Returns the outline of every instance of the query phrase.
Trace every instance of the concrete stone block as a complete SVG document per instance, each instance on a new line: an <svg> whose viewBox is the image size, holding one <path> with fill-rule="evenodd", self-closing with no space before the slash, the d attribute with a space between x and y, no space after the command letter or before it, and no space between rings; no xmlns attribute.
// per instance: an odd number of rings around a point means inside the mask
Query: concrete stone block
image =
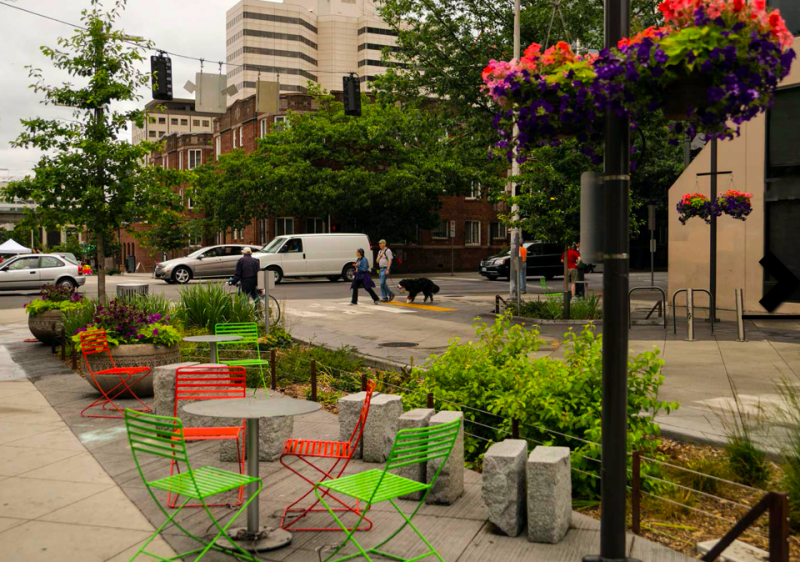
<svg viewBox="0 0 800 562"><path fill-rule="evenodd" d="M555 447L537 446L530 454L527 464L527 486L528 540L534 542L556 544L564 538L570 526L572 510L570 462L570 450L566 447Z"/></svg>
<svg viewBox="0 0 800 562"><path fill-rule="evenodd" d="M769 553L763 550L738 540L735 540L729 547L725 549L718 559L718 562L769 562ZM698 554L706 554L717 545L718 540L709 540L697 544L696 549Z"/></svg>
<svg viewBox="0 0 800 562"><path fill-rule="evenodd" d="M281 455L285 441L292 437L294 417L289 416L259 418L259 461L276 462ZM236 462L239 458L236 452L236 441L222 441L220 449L220 460L224 462Z"/></svg>
<svg viewBox="0 0 800 562"><path fill-rule="evenodd" d="M401 415L398 421L398 430L407 429L416 429L428 427L430 419L435 413L435 409L413 409ZM417 482L426 483L427 466L425 462L394 469L396 474ZM414 500L419 501L422 495L422 491L402 496L401 499Z"/></svg>
<svg viewBox="0 0 800 562"><path fill-rule="evenodd" d="M489 520L508 536L515 537L522 533L526 520L526 469L527 447L526 441L508 439L491 446L484 456L482 479L482 498L489 512Z"/></svg>
<svg viewBox="0 0 800 562"><path fill-rule="evenodd" d="M401 396L388 394L377 395L372 397L369 414L365 425L363 439L363 460L367 462L382 463L388 460L399 425L399 419L403 412Z"/></svg>
<svg viewBox="0 0 800 562"><path fill-rule="evenodd" d="M364 401L366 398L366 392L359 392L359 393L343 396L338 400L339 422L339 441L348 442L360 417ZM352 458L357 459L362 459L363 443L363 435L357 446ZM377 394L373 393L373 400Z"/></svg>
<svg viewBox="0 0 800 562"><path fill-rule="evenodd" d="M450 505L456 501L464 492L464 438L463 413L454 411L442 411L431 417L429 424L431 426L444 424L458 419L462 421L454 446L438 477L426 499L426 503ZM444 460L440 458L431 460L427 464L427 480L429 484Z"/></svg>
<svg viewBox="0 0 800 562"><path fill-rule="evenodd" d="M174 416L175 389L175 373L178 368L195 366L200 363L195 362L178 363L154 367L152 372L154 391L154 413L161 416Z"/></svg>

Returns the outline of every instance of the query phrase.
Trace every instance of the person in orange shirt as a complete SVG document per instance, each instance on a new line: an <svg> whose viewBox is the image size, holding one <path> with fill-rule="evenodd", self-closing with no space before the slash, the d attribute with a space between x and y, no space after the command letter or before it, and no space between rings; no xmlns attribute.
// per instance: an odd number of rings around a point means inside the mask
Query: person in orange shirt
<svg viewBox="0 0 800 562"><path fill-rule="evenodd" d="M566 256L567 262L567 280L569 284L569 287L573 297L575 296L575 283L577 279L578 269L578 264L581 263L580 248L580 244L576 243L575 248L569 248L565 254L562 254L561 262L563 264Z"/></svg>
<svg viewBox="0 0 800 562"><path fill-rule="evenodd" d="M524 244L520 244L519 249L520 260L519 283L520 294L526 294L527 264L527 250Z"/></svg>

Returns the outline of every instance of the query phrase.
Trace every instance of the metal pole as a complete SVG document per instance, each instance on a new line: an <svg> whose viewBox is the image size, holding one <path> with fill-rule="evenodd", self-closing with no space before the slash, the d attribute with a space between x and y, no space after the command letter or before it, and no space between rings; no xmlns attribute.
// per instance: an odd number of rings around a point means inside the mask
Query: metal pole
<svg viewBox="0 0 800 562"><path fill-rule="evenodd" d="M317 385L316 360L312 360L311 363L310 377L311 381L311 401L317 402Z"/></svg>
<svg viewBox="0 0 800 562"><path fill-rule="evenodd" d="M583 560L626 561L627 411L628 318L629 314L627 303L629 286L629 212L630 156L629 120L610 111L605 116L604 193L604 243L603 306L604 330L603 339L601 517L600 554ZM609 48L615 47L620 39L629 33L629 0L606 0L605 21L605 45Z"/></svg>
<svg viewBox="0 0 800 562"><path fill-rule="evenodd" d="M745 336L745 331L743 319L743 291L740 287L735 289L736 312L737 318L738 340L740 342L746 341Z"/></svg>
<svg viewBox="0 0 800 562"><path fill-rule="evenodd" d="M521 306L519 281L520 261L519 251L520 243L520 231L516 224L519 220L519 206L515 203L512 207L511 214L515 226L511 230L511 241L509 285L510 297L517 305L517 309ZM520 0L515 0L514 8L513 53L514 60L519 60L521 48L520 43ZM520 166L517 160L517 152L516 145L514 145L511 167L511 177L519 176ZM515 141L519 133L519 129L515 114L513 128L513 137ZM517 195L516 182L511 181L510 186L512 197Z"/></svg>
<svg viewBox="0 0 800 562"><path fill-rule="evenodd" d="M717 217L712 213L710 225L710 272L709 289L712 296L709 312L709 322L713 324L716 320L716 282L717 248ZM718 146L718 140L712 138L710 152L710 199L713 203L717 197Z"/></svg>
<svg viewBox="0 0 800 562"><path fill-rule="evenodd" d="M694 324L693 301L693 289L688 287L687 292L687 341L694 341Z"/></svg>
<svg viewBox="0 0 800 562"><path fill-rule="evenodd" d="M641 452L637 450L632 452L632 481L631 486L632 490L631 495L632 517L632 532L638 536L640 533L641 507Z"/></svg>
<svg viewBox="0 0 800 562"><path fill-rule="evenodd" d="M789 545L788 541L789 535L789 514L788 495L784 493L772 493L773 499L769 507L769 562L789 562Z"/></svg>
<svg viewBox="0 0 800 562"><path fill-rule="evenodd" d="M271 384L272 390L277 390L277 371L276 366L277 352L273 349L270 353L271 357L270 358Z"/></svg>
<svg viewBox="0 0 800 562"><path fill-rule="evenodd" d="M654 277L654 266L655 244L654 234L655 230L655 215L656 205L648 205L648 226L650 233L650 264L651 282L651 286L655 286Z"/></svg>
<svg viewBox="0 0 800 562"><path fill-rule="evenodd" d="M251 476L259 476L259 456L258 452L259 442L259 418L247 418L245 423L246 457L247 474ZM247 531L252 536L257 534L259 530L259 502L255 500L249 504L247 511ZM257 492L258 488L258 482L247 484L247 492L248 498L252 498Z"/></svg>

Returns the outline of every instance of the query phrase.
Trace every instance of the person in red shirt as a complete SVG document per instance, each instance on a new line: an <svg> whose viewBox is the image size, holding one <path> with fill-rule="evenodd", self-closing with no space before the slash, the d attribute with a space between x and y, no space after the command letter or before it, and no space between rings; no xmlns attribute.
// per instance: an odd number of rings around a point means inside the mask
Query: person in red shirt
<svg viewBox="0 0 800 562"><path fill-rule="evenodd" d="M561 263L564 263L565 255L567 260L567 280L570 285L570 290L574 298L575 294L575 282L577 279L578 265L581 261L580 252L580 245L578 242L573 250L571 247L565 254L562 254Z"/></svg>

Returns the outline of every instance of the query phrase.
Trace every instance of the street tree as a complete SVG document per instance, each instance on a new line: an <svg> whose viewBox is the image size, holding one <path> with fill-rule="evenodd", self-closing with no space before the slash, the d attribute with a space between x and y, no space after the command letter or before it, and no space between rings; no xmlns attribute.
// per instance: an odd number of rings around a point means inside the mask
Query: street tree
<svg viewBox="0 0 800 562"><path fill-rule="evenodd" d="M131 232L152 255L159 253L169 254L183 250L189 246L191 240L199 238L202 233L201 221L178 210L166 209L157 216L151 223L138 225L137 229Z"/></svg>
<svg viewBox="0 0 800 562"><path fill-rule="evenodd" d="M69 74L74 81L53 85L47 83L40 69L29 67L33 91L44 96L44 104L73 107L71 120L34 118L21 120L25 130L11 145L17 148L38 148L44 153L35 166L33 175L9 184L2 196L34 200L38 204L37 215L47 225L85 225L96 242L98 295L102 302L106 297L104 265L109 240L121 226L148 219L178 204L178 195L171 189L182 181L181 172L140 164L157 146L146 142L136 145L119 138L130 122L143 126L144 113L138 110L119 110L114 104L137 102L140 98L136 91L148 85L150 77L136 69L144 60L143 51L151 45L147 42L114 28L125 5L125 0L116 0L110 10L105 10L99 0L92 0L90 8L82 12L82 25L72 37L58 39L57 47L41 47L42 53L51 61L54 68Z"/></svg>

